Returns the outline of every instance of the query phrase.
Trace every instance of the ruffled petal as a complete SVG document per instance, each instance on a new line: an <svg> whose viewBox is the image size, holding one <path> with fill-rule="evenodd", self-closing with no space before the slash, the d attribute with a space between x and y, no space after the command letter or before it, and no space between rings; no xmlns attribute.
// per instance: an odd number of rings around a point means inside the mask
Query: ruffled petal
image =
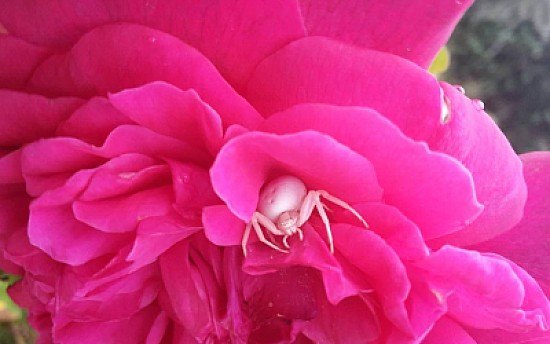
<svg viewBox="0 0 550 344"><path fill-rule="evenodd" d="M67 97L54 99L7 90L0 90L0 146L16 146L24 144L40 138L53 135L61 122L70 116L71 112L77 108L82 102L81 100Z"/></svg>
<svg viewBox="0 0 550 344"><path fill-rule="evenodd" d="M166 33L142 26L130 24L116 24L97 28L85 34L67 54L55 56L47 60L37 68L28 86L40 93L51 94L79 95L86 97L101 95L143 85L153 81L167 81L183 90L194 89L202 99L215 109L224 120L224 125L239 123L249 127L256 125L261 118L257 113L222 77L211 62L194 48Z"/></svg>
<svg viewBox="0 0 550 344"><path fill-rule="evenodd" d="M44 4L24 1L20 2L0 1L0 22L4 23L9 32L31 42L58 48L66 48L75 43L82 34L100 25L119 22L129 22L142 24L174 35L188 44L195 46L214 63L221 72L235 85L242 84L259 61L292 40L305 35L298 4L294 1L260 2L254 0L206 1L172 0L159 2L120 0L84 0L77 3L69 1L60 1L53 4Z"/></svg>
<svg viewBox="0 0 550 344"><path fill-rule="evenodd" d="M524 167L525 178L528 188L528 197L522 220L511 230L493 239L475 246L476 250L498 253L508 258L524 268L536 279L550 285L550 267L548 257L550 253L550 214L548 210L550 206L550 152L533 152L521 156Z"/></svg>
<svg viewBox="0 0 550 344"><path fill-rule="evenodd" d="M0 88L18 89L22 89L38 64L49 55L48 49L35 46L12 36L4 34L0 34Z"/></svg>
<svg viewBox="0 0 550 344"><path fill-rule="evenodd" d="M349 107L342 107L320 104L306 104L296 106L272 116L261 126L262 130L280 134L297 132L310 129L325 133L364 156L372 163L381 186L384 190L384 202L397 208L420 228L425 238L429 239L462 229L466 223L473 220L481 212L482 207L477 200L471 174L459 162L445 155L430 151L426 145L409 139L393 124L375 111L367 108Z"/></svg>
<svg viewBox="0 0 550 344"><path fill-rule="evenodd" d="M324 36L334 38L363 47L384 51L404 57L416 63L422 67L427 68L450 36L454 27L463 14L473 2L473 0L462 1L446 0L429 3L423 0L403 1L379 1L375 0L359 1L355 0L341 1L336 0L324 1L299 0L308 34L312 36Z"/></svg>
<svg viewBox="0 0 550 344"><path fill-rule="evenodd" d="M379 186L372 166L366 159L327 136L311 131L287 135L277 135L254 132L245 134L230 141L221 150L211 170L212 183L215 191L225 202L235 215L245 221L249 221L257 207L260 190L264 183L278 174L290 174L302 179L310 190L325 190L334 196L350 203L380 200L382 192Z"/></svg>
<svg viewBox="0 0 550 344"><path fill-rule="evenodd" d="M172 137L199 146L206 146L214 155L218 149L222 140L223 131L221 120L217 113L201 100L198 94L194 90L183 91L169 84L162 82L155 82L135 89L126 90L109 96L111 102L119 111L138 124L148 128L160 134Z"/></svg>

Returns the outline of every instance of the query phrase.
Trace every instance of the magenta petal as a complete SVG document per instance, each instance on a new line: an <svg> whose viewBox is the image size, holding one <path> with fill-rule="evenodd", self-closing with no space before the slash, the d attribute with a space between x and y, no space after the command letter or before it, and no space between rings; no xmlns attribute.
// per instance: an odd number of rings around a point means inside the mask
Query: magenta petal
<svg viewBox="0 0 550 344"><path fill-rule="evenodd" d="M65 98L51 99L36 95L32 95L8 90L0 90L0 145L5 146L17 146L44 137L50 136L54 134L58 125L65 119L69 117L70 113L80 105L82 101L75 98Z"/></svg>
<svg viewBox="0 0 550 344"><path fill-rule="evenodd" d="M424 344L439 344L443 343L456 344L479 344L479 342L475 341L463 328L450 318L446 317L442 317L441 319L437 321L432 329L426 337L422 342ZM502 343L504 342L497 341L491 343Z"/></svg>
<svg viewBox="0 0 550 344"><path fill-rule="evenodd" d="M75 201L72 206L75 218L80 221L96 229L110 233L121 233L134 231L139 223L145 219L168 214L172 210L173 198L170 185L156 188L135 193L134 194L100 200L90 201Z"/></svg>
<svg viewBox="0 0 550 344"><path fill-rule="evenodd" d="M154 261L164 252L178 242L200 230L198 227L190 227L184 224L177 215L169 215L171 216L151 217L140 222L136 231L136 237L131 251L128 256L127 260L135 261L140 265L148 264Z"/></svg>
<svg viewBox="0 0 550 344"><path fill-rule="evenodd" d="M20 89L24 87L28 79L36 67L48 54L48 50L40 47L35 46L9 35L4 34L0 34L0 66L3 66L0 70L0 87L12 89Z"/></svg>
<svg viewBox="0 0 550 344"><path fill-rule="evenodd" d="M137 123L161 134L169 136L197 145L207 146L214 155L218 150L222 140L222 128L221 121L217 113L201 100L196 92L192 90L184 91L163 82L155 82L136 89L127 90L109 96L110 101L118 110Z"/></svg>
<svg viewBox="0 0 550 344"><path fill-rule="evenodd" d="M221 150L211 170L212 183L216 192L226 203L235 215L245 221L250 219L257 206L260 188L273 173L285 173L301 178L310 190L325 190L334 196L342 199L349 203L379 200L382 194L372 166L367 160L328 136L311 131L287 135L277 135L254 132L245 134L230 141Z"/></svg>
<svg viewBox="0 0 550 344"><path fill-rule="evenodd" d="M328 103L338 105L351 105L368 106L389 118L395 123L409 136L416 138L414 131L428 132L437 126L441 110L439 85L435 77L411 62L393 55L373 50L361 49L322 37L308 37L291 43L270 56L260 63L250 79L245 96L265 117L296 104L307 103ZM414 123L410 131L403 128L400 124Z"/></svg>
<svg viewBox="0 0 550 344"><path fill-rule="evenodd" d="M341 301L338 305L323 304L319 312L320 314L314 319L298 326L303 328L302 330L305 335L316 343L337 343L341 344L352 343L365 343L375 341L378 336L379 332L377 321L370 308L360 297L352 297Z"/></svg>
<svg viewBox="0 0 550 344"><path fill-rule="evenodd" d="M153 81L166 81L183 90L193 89L211 106L219 113L225 126L236 123L251 127L255 126L260 119L258 113L238 94L229 85L210 62L194 48L163 32L132 24L117 24L97 28L85 34L66 56L47 61L36 70L30 85L39 91L83 95L81 96L101 95L143 85Z"/></svg>
<svg viewBox="0 0 550 344"><path fill-rule="evenodd" d="M224 205L213 206L205 207L202 212L202 219L206 236L210 241L216 245L226 246L239 245L242 241L245 224L242 220L238 218Z"/></svg>
<svg viewBox="0 0 550 344"><path fill-rule="evenodd" d="M508 230L518 223L522 216L527 196L527 190L524 180L521 162L508 141L491 117L453 86L443 83L442 86L450 108L450 122L433 132L427 141L431 149L451 155L460 161L472 174L478 199L484 206L484 211L475 221L462 231L450 234L448 237L435 240L429 244L436 246L446 243L463 246L470 245L482 242Z"/></svg>
<svg viewBox="0 0 550 344"><path fill-rule="evenodd" d="M447 300L449 313L455 319L462 323L474 328L489 329L500 329L516 332L525 332L538 326L542 328L546 327L544 318L548 308L548 302L544 297L540 288L538 292L544 302L525 304L526 297L532 298L525 292L532 293L534 282L527 279L528 275L520 273L507 261L501 257L494 255L483 255L477 252L464 250L449 246L445 246L417 265L428 272L428 282L432 284L436 291L451 292ZM539 307L545 307L544 312Z"/></svg>
<svg viewBox="0 0 550 344"><path fill-rule="evenodd" d="M342 107L320 104L306 104L296 106L268 118L262 126L262 130L278 133L290 133L311 129L325 133L364 156L372 163L381 186L384 190L384 202L397 208L420 228L426 239L437 237L460 229L479 214L482 208L477 199L471 175L459 162L445 155L430 151L425 144L412 141L403 134L396 126L376 112L368 108Z"/></svg>
<svg viewBox="0 0 550 344"><path fill-rule="evenodd" d="M334 38L363 47L389 52L406 58L418 64L426 69L450 36L454 27L462 15L473 2L473 0L461 1L439 1L431 3L421 0L405 1L379 1L375 0L359 1L355 0L347 1L322 1L300 0L306 28L310 36L325 36Z"/></svg>
<svg viewBox="0 0 550 344"><path fill-rule="evenodd" d="M210 2L200 1L172 0L153 3L124 0L91 1L85 0L77 3L67 1L46 5L35 3L30 6L24 3L4 1L0 2L3 9L0 13L0 20L10 32L29 41L52 47L66 47L71 45L85 32L97 26L108 23L123 22L139 23L172 34L187 43L196 47L211 60L228 79L237 84L246 80L250 72L261 59L292 40L305 35L298 4L292 1L278 2L259 2L255 0Z"/></svg>
<svg viewBox="0 0 550 344"><path fill-rule="evenodd" d="M70 136L75 137L81 140L97 146L101 146L111 131L118 126L131 123L133 122L114 108L107 99L100 97L94 97L85 104L72 113L72 115L57 128L56 136Z"/></svg>
<svg viewBox="0 0 550 344"><path fill-rule="evenodd" d="M371 285L374 291L379 299L386 317L391 321L402 331L406 333L411 333L405 302L411 286L404 265L395 252L378 236L372 232L359 227L338 224L334 226L335 249L350 263L362 272Z"/></svg>
<svg viewBox="0 0 550 344"><path fill-rule="evenodd" d="M68 202L81 190L89 178L90 173L78 173L67 182L64 187L51 192L46 193L31 203L29 223L29 237L32 244L40 248L54 259L72 265L78 265L105 254L118 250L122 242L127 240L127 236L120 234L107 234L96 230L75 219Z"/></svg>
<svg viewBox="0 0 550 344"><path fill-rule="evenodd" d="M525 179L528 189L528 199L521 222L512 229L491 240L475 246L476 250L498 253L510 259L525 269L536 279L550 285L550 277L548 255L550 251L550 202L550 152L535 152L521 155L524 167Z"/></svg>

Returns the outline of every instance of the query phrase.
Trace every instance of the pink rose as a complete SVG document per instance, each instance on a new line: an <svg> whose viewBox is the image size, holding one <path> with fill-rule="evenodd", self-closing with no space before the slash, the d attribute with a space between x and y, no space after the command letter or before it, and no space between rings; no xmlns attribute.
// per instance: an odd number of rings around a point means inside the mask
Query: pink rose
<svg viewBox="0 0 550 344"><path fill-rule="evenodd" d="M546 254L547 202L549 155L543 152L525 156L523 165L492 120L454 87L439 82L425 70L471 1L444 1L428 5L421 1L314 2L308 1L89 1L74 2L0 1L0 20L7 33L0 36L0 99L4 113L0 118L0 137L3 148L0 160L0 242L3 252L2 268L24 276L10 291L15 300L30 310L30 322L40 333L40 342L79 343L306 342L349 343L509 343L549 339L548 274L538 256ZM256 229L251 231L244 258L242 244L246 225L251 221L264 186L282 174L299 178L308 190L326 190L330 231L316 210L302 226L303 241L298 234L288 236L289 253L280 238L267 238L275 248L258 241ZM368 221L368 230L357 218Z"/></svg>

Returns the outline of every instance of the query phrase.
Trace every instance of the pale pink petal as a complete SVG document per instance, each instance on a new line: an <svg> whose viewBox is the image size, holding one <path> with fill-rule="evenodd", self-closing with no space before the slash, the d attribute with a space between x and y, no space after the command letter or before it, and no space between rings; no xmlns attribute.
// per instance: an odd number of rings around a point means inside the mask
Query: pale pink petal
<svg viewBox="0 0 550 344"><path fill-rule="evenodd" d="M418 64L426 69L450 36L454 27L462 15L474 1L472 0L461 1L449 0L429 2L421 0L387 1L369 0L365 1L349 0L345 1L333 0L323 1L299 0L308 34L312 36L325 36L334 38L363 47L389 52L406 58Z"/></svg>
<svg viewBox="0 0 550 344"><path fill-rule="evenodd" d="M525 179L528 189L528 195L527 202L522 220L511 230L491 240L475 246L476 250L498 253L508 258L524 268L536 279L541 282L550 283L550 267L548 257L550 250L550 198L550 152L533 152L521 156L524 167Z"/></svg>
<svg viewBox="0 0 550 344"><path fill-rule="evenodd" d="M445 155L431 151L425 144L416 142L407 137L393 124L374 110L356 107L341 107L319 104L296 105L285 111L278 113L267 119L261 129L279 134L296 132L312 129L329 135L364 156L372 163L381 186L384 190L384 202L396 207L419 227L427 240L463 228L465 223L472 220L480 213L482 206L478 203L471 175L459 162Z"/></svg>
<svg viewBox="0 0 550 344"><path fill-rule="evenodd" d="M238 123L251 127L258 123L260 116L222 77L209 60L194 48L166 33L142 26L130 24L118 24L99 27L89 32L79 40L69 53L46 60L35 72L29 85L39 92L50 94L64 94L86 96L101 95L143 85L153 81L166 81L183 90L194 89L201 97L206 102L219 113L225 126Z"/></svg>
<svg viewBox="0 0 550 344"><path fill-rule="evenodd" d="M472 338L461 326L451 319L447 317L443 317L435 323L434 327L422 342L424 344L439 344L443 343L450 344L481 344ZM503 343L501 342L491 342L494 343Z"/></svg>
<svg viewBox="0 0 550 344"><path fill-rule="evenodd" d="M60 98L54 99L8 90L1 89L0 92L0 145L5 146L15 146L30 142L40 138L50 136L54 134L58 125L72 113L83 101L75 98Z"/></svg>
<svg viewBox="0 0 550 344"><path fill-rule="evenodd" d="M259 2L255 0L236 0L213 2L182 0L172 0L152 3L144 1L114 0L101 1L85 0L76 3L64 0L49 5L25 1L18 2L0 1L0 20L11 33L32 42L54 47L67 47L75 43L82 34L97 26L108 23L125 22L139 23L172 34L187 43L196 47L211 60L230 81L238 85L247 79L250 72L259 61L292 40L305 35L298 3L293 1Z"/></svg>
<svg viewBox="0 0 550 344"><path fill-rule="evenodd" d="M211 153L215 154L221 144L223 134L221 120L216 112L201 100L198 94L194 90L183 91L169 84L162 82L155 82L136 89L125 90L108 96L115 108L137 123L154 131L198 146L207 146Z"/></svg>
<svg viewBox="0 0 550 344"><path fill-rule="evenodd" d="M379 200L382 193L375 176L372 165L360 155L325 135L311 131L289 135L277 135L254 132L243 135L228 142L221 150L211 170L212 183L216 192L226 203L236 216L246 221L250 219L257 206L260 188L275 173L293 175L302 179L310 190L325 190L334 196L340 198L349 203Z"/></svg>

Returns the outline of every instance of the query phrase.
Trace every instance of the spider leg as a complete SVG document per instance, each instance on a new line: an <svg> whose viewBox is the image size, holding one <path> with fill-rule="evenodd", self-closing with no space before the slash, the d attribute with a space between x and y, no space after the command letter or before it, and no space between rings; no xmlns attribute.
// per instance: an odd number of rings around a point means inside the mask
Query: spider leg
<svg viewBox="0 0 550 344"><path fill-rule="evenodd" d="M290 247L287 241L287 240L289 236L287 235L286 234L283 238L283 243L286 248L289 249Z"/></svg>
<svg viewBox="0 0 550 344"><path fill-rule="evenodd" d="M300 228L297 228L297 231L299 235L300 241L303 241L304 237L303 232Z"/></svg>
<svg viewBox="0 0 550 344"><path fill-rule="evenodd" d="M250 233L252 226L252 221L246 225L242 240L242 244L243 254L246 258L247 255L247 252L246 245L248 241Z"/></svg>
<svg viewBox="0 0 550 344"><path fill-rule="evenodd" d="M328 240L329 242L330 251L333 255L334 253L334 242L332 233L329 220L327 216L326 212L318 196L316 200L315 201L315 206L325 226L326 231Z"/></svg>
<svg viewBox="0 0 550 344"><path fill-rule="evenodd" d="M317 190L318 194L333 203L350 212L357 218L361 221L365 228L369 228L368 224L358 212L346 202L338 198L331 195L327 192L323 190Z"/></svg>
<svg viewBox="0 0 550 344"><path fill-rule="evenodd" d="M284 235L284 233L278 229L274 223L268 218L262 214L258 212L256 212L252 219L251 223L253 228L254 228L259 240L270 247L278 251L285 253L289 253L289 251L281 248L276 245L271 241L267 240L261 228L261 226L267 229L268 233L276 235Z"/></svg>

